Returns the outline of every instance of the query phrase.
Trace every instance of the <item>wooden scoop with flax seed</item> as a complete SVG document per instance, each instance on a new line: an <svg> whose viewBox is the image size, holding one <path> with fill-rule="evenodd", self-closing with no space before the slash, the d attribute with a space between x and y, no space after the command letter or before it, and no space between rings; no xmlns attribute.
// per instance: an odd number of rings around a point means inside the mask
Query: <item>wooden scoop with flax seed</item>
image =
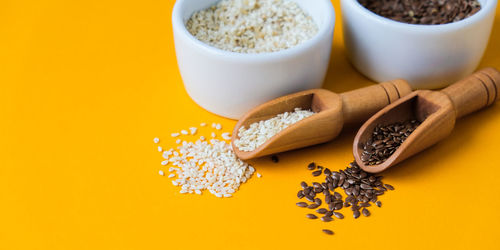
<svg viewBox="0 0 500 250"><path fill-rule="evenodd" d="M491 105L500 98L500 72L493 68L485 68L454 84L440 91L420 90L412 93L383 108L363 124L357 134L353 144L353 151L356 162L365 172L377 173L389 168L431 146L448 136L453 130L456 119L487 107ZM365 143L370 139L375 128L380 125L385 125L417 119L420 124L385 161L376 165L366 165L362 158Z"/></svg>

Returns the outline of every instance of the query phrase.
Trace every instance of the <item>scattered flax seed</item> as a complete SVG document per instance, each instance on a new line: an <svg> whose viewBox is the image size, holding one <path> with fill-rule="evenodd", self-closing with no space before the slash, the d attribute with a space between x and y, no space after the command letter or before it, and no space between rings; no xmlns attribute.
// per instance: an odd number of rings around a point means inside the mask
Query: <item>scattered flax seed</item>
<svg viewBox="0 0 500 250"><path fill-rule="evenodd" d="M175 174L170 174L168 177L168 178L172 178L175 177Z"/></svg>
<svg viewBox="0 0 500 250"><path fill-rule="evenodd" d="M154 143L159 143L160 141L160 139L156 137L153 139Z"/></svg>
<svg viewBox="0 0 500 250"><path fill-rule="evenodd" d="M163 148L160 146L158 146L158 150L159 152L163 152Z"/></svg>
<svg viewBox="0 0 500 250"><path fill-rule="evenodd" d="M187 130L183 130L182 129L181 134L186 135L188 135L189 134Z"/></svg>
<svg viewBox="0 0 500 250"><path fill-rule="evenodd" d="M286 112L278 115L270 119L257 122L253 123L247 128L243 126L238 130L238 139L233 143L242 151L249 152L254 150L263 144L268 140L280 132L293 124L298 122L302 120L315 114L315 113L309 110L303 110L299 108L295 108L294 112Z"/></svg>
<svg viewBox="0 0 500 250"><path fill-rule="evenodd" d="M159 175L164 176L165 174L163 170L159 170Z"/></svg>
<svg viewBox="0 0 500 250"><path fill-rule="evenodd" d="M176 137L180 136L180 133L172 133L171 135L172 137Z"/></svg>
<svg viewBox="0 0 500 250"><path fill-rule="evenodd" d="M323 229L322 232L324 232L324 233L329 235L333 235L335 233L332 231L327 229Z"/></svg>
<svg viewBox="0 0 500 250"><path fill-rule="evenodd" d="M279 161L279 159L277 155L273 155L272 154L271 159L274 163L278 163Z"/></svg>

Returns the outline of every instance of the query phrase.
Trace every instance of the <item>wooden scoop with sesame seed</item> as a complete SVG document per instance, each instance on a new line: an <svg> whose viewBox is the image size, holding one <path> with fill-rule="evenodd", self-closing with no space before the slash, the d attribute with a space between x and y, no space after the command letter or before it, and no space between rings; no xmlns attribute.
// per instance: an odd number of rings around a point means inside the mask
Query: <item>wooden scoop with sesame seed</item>
<svg viewBox="0 0 500 250"><path fill-rule="evenodd" d="M245 160L313 145L329 141L337 137L345 125L361 123L382 108L408 94L412 91L410 86L405 80L394 80L340 94L323 89L312 89L274 99L255 108L242 117L236 125L232 135L232 146L235 153L239 158ZM242 151L235 144L235 140L239 139L238 132L242 126L247 127L252 124L260 121L267 120L285 112L292 112L296 108L307 110L312 110L315 114L289 126L252 151Z"/></svg>
<svg viewBox="0 0 500 250"><path fill-rule="evenodd" d="M454 84L440 91L419 90L402 98L382 109L363 124L356 136L353 145L353 151L356 162L365 172L378 173L412 156L442 140L452 132L456 119L487 107L491 105L500 98L500 72L493 68L485 68ZM416 119L421 123L384 162L374 165L367 165L362 157L367 142L371 139L374 129L379 125L387 125L406 121ZM375 152L368 152L369 155L379 155ZM371 144L366 150L374 150Z"/></svg>

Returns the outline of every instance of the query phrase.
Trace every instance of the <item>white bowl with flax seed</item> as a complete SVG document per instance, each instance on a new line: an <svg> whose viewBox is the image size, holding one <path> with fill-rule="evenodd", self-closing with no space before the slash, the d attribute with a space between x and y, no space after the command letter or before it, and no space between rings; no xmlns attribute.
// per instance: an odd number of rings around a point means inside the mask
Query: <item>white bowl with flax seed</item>
<svg viewBox="0 0 500 250"><path fill-rule="evenodd" d="M289 48L271 52L253 53L243 53L225 50L201 41L191 34L186 26L189 19L195 13L217 4L218 0L177 0L173 10L172 17L176 55L179 68L187 93L198 105L211 112L228 118L237 119L253 107L277 97L302 90L321 87L328 68L334 28L335 16L334 10L330 0L283 0L295 2L307 15L311 17L317 27L317 31L311 38Z"/></svg>
<svg viewBox="0 0 500 250"><path fill-rule="evenodd" d="M476 13L462 20L451 23L435 25L409 24L392 20L378 15L365 8L356 0L342 0L341 4L345 45L348 56L352 63L361 73L375 81L380 82L398 78L406 79L414 89L431 89L444 87L472 73L478 66L488 43L495 14L497 0L478 0L482 8Z"/></svg>

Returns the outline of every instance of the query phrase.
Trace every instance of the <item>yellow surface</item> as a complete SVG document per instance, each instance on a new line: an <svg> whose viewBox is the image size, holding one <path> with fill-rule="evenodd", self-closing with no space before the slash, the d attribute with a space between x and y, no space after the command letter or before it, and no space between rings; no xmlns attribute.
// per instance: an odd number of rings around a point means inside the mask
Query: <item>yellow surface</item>
<svg viewBox="0 0 500 250"><path fill-rule="evenodd" d="M397 189L381 197L383 208L372 208L372 217L353 220L348 210L346 219L327 223L305 219L306 210L294 206L300 181L313 179L304 166L312 160L332 169L342 169L352 159L351 146L355 131L347 131L334 142L279 155L280 163L275 165L267 158L251 162L263 176L259 179L254 177L230 199L219 199L207 193L200 195L181 195L168 178L158 176L161 158L152 139L157 136L162 139L161 145L167 148L175 146L170 133L204 122L222 122L225 131L230 131L235 122L208 113L193 103L184 90L175 60L170 17L174 0L116 1L29 1L7 0L0 4L0 199L0 250L29 249L339 249L500 249L500 183L500 165L498 143L500 139L500 104L461 120L451 136L431 149L384 173L387 181ZM340 92L371 84L347 63L343 47L340 20L338 15L332 61L325 87ZM493 34L481 66L500 66L500 13L497 12ZM337 235L327 236L320 232L324 228L333 229ZM339 16L339 4L335 0L335 8ZM208 128L199 133L208 136Z"/></svg>

